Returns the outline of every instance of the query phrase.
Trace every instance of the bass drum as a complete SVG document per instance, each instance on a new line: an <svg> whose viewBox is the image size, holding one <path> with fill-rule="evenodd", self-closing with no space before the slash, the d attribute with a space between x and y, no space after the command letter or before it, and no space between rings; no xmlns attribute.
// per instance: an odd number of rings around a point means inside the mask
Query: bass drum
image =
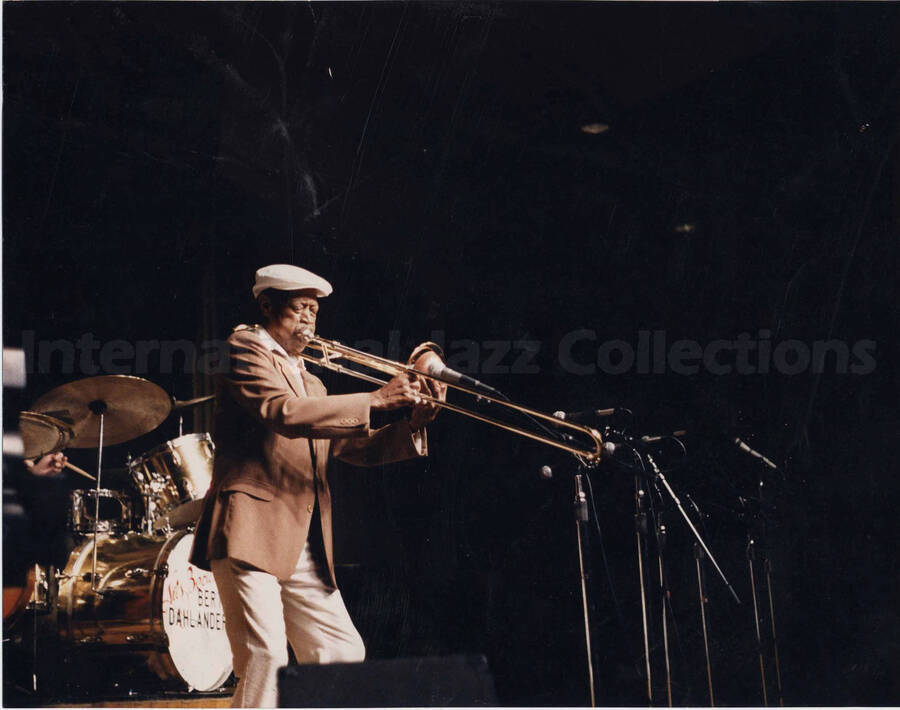
<svg viewBox="0 0 900 710"><path fill-rule="evenodd" d="M94 549L93 540L89 539L73 550L59 582L58 603L59 632L62 640L71 644L72 654L82 657L91 656L92 666L104 668L103 657L128 657L144 662L159 678L187 686L189 690L211 691L223 686L232 672L232 657L225 630L226 619L212 573L199 569L188 562L193 536L191 532L181 531L167 538L135 534L116 537L100 535L97 540L97 591L91 590L91 568Z"/></svg>

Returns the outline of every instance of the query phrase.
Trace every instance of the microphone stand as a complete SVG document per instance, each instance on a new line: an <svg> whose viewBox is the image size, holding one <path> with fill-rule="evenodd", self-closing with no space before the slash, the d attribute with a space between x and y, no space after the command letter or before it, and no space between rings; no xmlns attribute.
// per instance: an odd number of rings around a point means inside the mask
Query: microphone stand
<svg viewBox="0 0 900 710"><path fill-rule="evenodd" d="M653 482L659 496L663 498L659 483L663 486L695 538L698 552L702 551L709 559L734 599L740 605L740 599L685 510L680 500L650 452L639 452L639 445L658 440L663 437L644 437L640 440L620 432L613 432L624 439L623 444L632 451L640 463L642 469L635 474L635 528L641 597L644 650L648 702L652 707L653 701L646 594L644 574L644 558L645 538L648 529L646 500L648 495L642 486L641 473ZM656 525L660 590L662 605L663 638L666 664L667 700L672 706L671 672L668 643L668 592L663 562L663 551L666 529L659 518ZM707 639L702 576L698 556L697 561L698 579L700 583L701 610L706 650L708 679L711 705L713 700L711 669ZM644 464L645 457L650 466L650 472Z"/></svg>
<svg viewBox="0 0 900 710"><path fill-rule="evenodd" d="M659 595L661 610L661 619L663 635L663 645L666 675L666 689L668 706L672 708L672 690L670 654L668 632L668 602L670 594L667 583L667 578L664 572L664 551L667 540L667 531L663 519L663 510L655 514L654 526L657 552Z"/></svg>
<svg viewBox="0 0 900 710"><path fill-rule="evenodd" d="M710 707L715 707L708 635L706 613L706 607L708 600L705 595L704 590L703 574L701 564L703 556L703 552L699 545L695 541L694 549L698 586L698 595L703 639L705 656Z"/></svg>
<svg viewBox="0 0 900 710"><path fill-rule="evenodd" d="M596 707L596 692L591 642L591 637L587 588L587 577L583 541L589 539L584 535L587 530L587 523L589 519L587 501L583 485L583 480L587 467L582 465L574 477L575 489L574 510L579 568L579 579L583 609L585 640L585 647L591 708ZM550 429L536 418L526 412L526 417L549 436L566 440L568 435ZM496 396L508 401L510 400L505 394L475 381L478 386L486 387ZM542 470L542 475L546 475Z"/></svg>
<svg viewBox="0 0 900 710"><path fill-rule="evenodd" d="M764 480L759 480L759 495L761 520L761 536L764 542L763 553L763 567L766 579L766 588L769 605L769 614L771 629L774 660L776 675L776 683L779 705L783 707L784 705L780 667L780 663L775 622L771 575L771 564L765 544L768 539L764 505ZM762 456L762 461L771 468L778 470L766 457Z"/></svg>
<svg viewBox="0 0 900 710"><path fill-rule="evenodd" d="M653 697L649 642L649 633L646 592L646 585L644 575L644 551L646 546L645 537L648 528L647 521L647 492L643 489L640 473L635 473L635 529L638 567L641 597L642 622L647 696L649 706L653 706Z"/></svg>
<svg viewBox="0 0 900 710"><path fill-rule="evenodd" d="M596 707L595 681L593 667L587 588L583 546L583 539L584 529L588 520L588 512L587 501L583 486L583 473L577 473L574 478L575 486L574 513L576 532L580 582L583 610L586 654L591 707Z"/></svg>
<svg viewBox="0 0 900 710"><path fill-rule="evenodd" d="M750 535L746 549L753 602L753 609L760 675L763 704L768 708L767 685L760 626L757 592L756 588L754 564L756 557L756 542Z"/></svg>
<svg viewBox="0 0 900 710"><path fill-rule="evenodd" d="M764 704L768 707L768 694L761 629L755 564L761 560L764 574L769 607L769 618L771 630L776 684L779 705L784 707L780 662L774 613L774 602L772 586L771 563L764 544L758 545L756 537L764 542L766 537L764 502L764 480L758 480L758 496L759 508L757 514L757 536L748 533L747 555L753 601L755 631L758 649L762 695Z"/></svg>
<svg viewBox="0 0 900 710"><path fill-rule="evenodd" d="M764 561L764 565L769 603L770 616L775 667L776 673L776 685L778 693L779 704L782 708L784 705L778 646L774 610L771 577L771 563L767 556Z"/></svg>

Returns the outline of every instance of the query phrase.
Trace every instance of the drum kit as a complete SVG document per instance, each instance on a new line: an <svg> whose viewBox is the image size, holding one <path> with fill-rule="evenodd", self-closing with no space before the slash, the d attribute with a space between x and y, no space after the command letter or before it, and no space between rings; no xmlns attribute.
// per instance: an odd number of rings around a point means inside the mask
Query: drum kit
<svg viewBox="0 0 900 710"><path fill-rule="evenodd" d="M125 463L132 483L127 491L101 488L103 447L126 442L155 430L173 411L210 400L211 396L183 402L174 400L160 387L137 376L113 375L92 377L68 383L47 393L19 416L25 459L36 458L68 448L96 448L98 461L96 477L70 463L65 466L96 482L93 488L72 491L69 524L75 544L62 571L36 564L30 569L23 589L4 589L4 637L29 615L41 638L75 669L85 661L95 668L121 662L174 689L204 691L219 690L231 678L232 658L225 630L225 616L212 574L189 563L194 527L212 478L214 444L207 433L181 435Z"/></svg>

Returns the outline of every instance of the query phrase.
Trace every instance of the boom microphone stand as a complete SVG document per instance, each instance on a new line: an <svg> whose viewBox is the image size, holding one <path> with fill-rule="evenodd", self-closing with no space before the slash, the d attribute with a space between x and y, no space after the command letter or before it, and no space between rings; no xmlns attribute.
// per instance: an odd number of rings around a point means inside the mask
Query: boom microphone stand
<svg viewBox="0 0 900 710"><path fill-rule="evenodd" d="M664 475L660 470L657 465L651 454L647 452L646 457L652 468L655 476L663 485L690 529L696 539L723 581L734 599L739 605L741 601L719 565L701 536L685 511L681 502Z"/></svg>

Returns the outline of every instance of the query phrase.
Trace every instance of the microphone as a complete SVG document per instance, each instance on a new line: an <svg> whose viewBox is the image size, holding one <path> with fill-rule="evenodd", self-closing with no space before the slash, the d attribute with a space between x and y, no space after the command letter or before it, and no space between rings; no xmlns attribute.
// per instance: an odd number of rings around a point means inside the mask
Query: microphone
<svg viewBox="0 0 900 710"><path fill-rule="evenodd" d="M437 379L451 384L455 384L473 389L481 389L497 394L497 390L490 386L483 383L476 379L456 371L448 367L438 360L429 363L426 368L426 373Z"/></svg>
<svg viewBox="0 0 900 710"><path fill-rule="evenodd" d="M620 432L609 432L609 434L623 439L623 443L617 443L607 440L603 442L603 450L606 455L611 456L620 448L632 449L643 444L653 443L673 437L681 437L686 434L686 430L678 430L670 434L660 435L645 435L637 439Z"/></svg>
<svg viewBox="0 0 900 710"><path fill-rule="evenodd" d="M588 519L587 499L582 484L581 475L575 475L576 492L574 502L576 520L581 521L587 521Z"/></svg>
<svg viewBox="0 0 900 710"><path fill-rule="evenodd" d="M740 449L753 456L760 459L764 464L774 470L778 470L778 466L765 456L752 448L738 437L735 437L733 441Z"/></svg>
<svg viewBox="0 0 900 710"><path fill-rule="evenodd" d="M686 435L686 430L677 430L670 434L660 435L646 435L641 437L641 441L645 443L649 443L658 441L672 437L681 437Z"/></svg>
<svg viewBox="0 0 900 710"><path fill-rule="evenodd" d="M596 417L603 417L615 415L619 410L615 408L609 408L605 409L598 409L575 412L565 412L561 410L553 412L553 417L564 421L577 422Z"/></svg>

